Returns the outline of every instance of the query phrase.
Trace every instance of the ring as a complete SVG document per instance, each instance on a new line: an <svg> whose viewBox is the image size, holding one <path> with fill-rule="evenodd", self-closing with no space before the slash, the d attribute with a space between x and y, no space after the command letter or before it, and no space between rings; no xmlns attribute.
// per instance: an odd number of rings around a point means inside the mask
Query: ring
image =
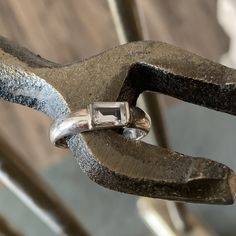
<svg viewBox="0 0 236 236"><path fill-rule="evenodd" d="M52 124L50 128L50 140L55 146L60 147L68 148L66 141L66 138L75 134L85 132L103 129L109 129L122 128L122 135L128 139L139 140L148 134L151 126L151 120L148 114L141 109L137 107L130 107L128 102L96 102L87 106L87 108L79 110L73 113L68 114L55 120Z"/></svg>

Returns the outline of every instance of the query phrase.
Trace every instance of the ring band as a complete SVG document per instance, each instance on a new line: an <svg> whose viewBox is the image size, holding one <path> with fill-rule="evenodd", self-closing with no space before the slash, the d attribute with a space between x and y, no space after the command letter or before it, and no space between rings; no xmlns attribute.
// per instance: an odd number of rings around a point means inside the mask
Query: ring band
<svg viewBox="0 0 236 236"><path fill-rule="evenodd" d="M87 106L87 108L79 110L76 112L68 114L55 120L52 124L50 128L50 140L55 146L67 148L66 138L70 136L75 134L84 132L97 130L102 129L106 129L123 128L123 136L129 139L137 140L141 139L148 134L151 126L151 120L149 116L141 109L137 107L129 107L129 104L126 102L96 102Z"/></svg>

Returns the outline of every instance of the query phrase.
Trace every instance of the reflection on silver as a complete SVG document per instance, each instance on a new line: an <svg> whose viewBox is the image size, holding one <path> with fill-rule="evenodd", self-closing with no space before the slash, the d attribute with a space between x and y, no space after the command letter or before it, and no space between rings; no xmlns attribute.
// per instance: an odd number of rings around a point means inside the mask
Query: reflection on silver
<svg viewBox="0 0 236 236"><path fill-rule="evenodd" d="M129 107L129 104L126 102L98 102L88 105L86 109L82 109L78 111L64 116L54 121L50 129L50 139L52 143L59 147L67 147L66 140L67 137L78 133L102 129L106 129L123 128L123 136L129 139L139 140L148 134L151 126L151 122L150 118L144 111L137 107Z"/></svg>

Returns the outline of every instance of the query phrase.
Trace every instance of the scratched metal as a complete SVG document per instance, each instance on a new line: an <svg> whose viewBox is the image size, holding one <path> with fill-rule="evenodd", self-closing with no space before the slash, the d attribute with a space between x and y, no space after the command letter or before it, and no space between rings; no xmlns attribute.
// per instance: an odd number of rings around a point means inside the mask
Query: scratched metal
<svg viewBox="0 0 236 236"><path fill-rule="evenodd" d="M39 77L32 73L27 73L16 67L4 64L0 62L0 85L1 83L0 92L0 97L5 100L10 102L17 103L30 107L43 112L52 118L55 118L70 111L68 105L58 91L56 90L49 84L43 79Z"/></svg>
<svg viewBox="0 0 236 236"><path fill-rule="evenodd" d="M84 61L65 66L49 63L37 56L3 39L5 46L1 46L0 57L1 64L0 71L0 97L6 100L22 104L39 110L54 118L69 111L79 109L94 101L109 101L122 100L127 101L131 104L135 104L139 94L146 90L160 92L193 103L231 114L236 114L236 105L234 101L236 90L235 84L236 74L234 70L210 61L165 43L153 42L136 42L117 47ZM235 179L233 171L224 165L208 159L191 157L165 149L138 141L127 140L114 131L108 130L76 135L67 139L69 147L77 159L80 167L92 180L108 188L118 191L139 195L181 201L221 204L232 204L235 196Z"/></svg>

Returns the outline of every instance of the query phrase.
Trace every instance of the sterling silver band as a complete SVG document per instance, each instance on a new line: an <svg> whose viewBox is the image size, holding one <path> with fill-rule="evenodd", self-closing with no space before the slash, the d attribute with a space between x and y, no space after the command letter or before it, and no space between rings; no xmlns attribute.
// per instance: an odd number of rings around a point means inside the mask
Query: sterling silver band
<svg viewBox="0 0 236 236"><path fill-rule="evenodd" d="M129 107L129 104L126 102L98 102L88 105L86 109L82 109L76 112L66 115L55 120L52 124L50 128L50 139L53 144L59 147L67 148L66 138L70 136L78 133L102 129L106 129L123 128L123 136L129 139L137 140L141 139L148 134L151 126L151 122L150 118L144 111L137 107Z"/></svg>

